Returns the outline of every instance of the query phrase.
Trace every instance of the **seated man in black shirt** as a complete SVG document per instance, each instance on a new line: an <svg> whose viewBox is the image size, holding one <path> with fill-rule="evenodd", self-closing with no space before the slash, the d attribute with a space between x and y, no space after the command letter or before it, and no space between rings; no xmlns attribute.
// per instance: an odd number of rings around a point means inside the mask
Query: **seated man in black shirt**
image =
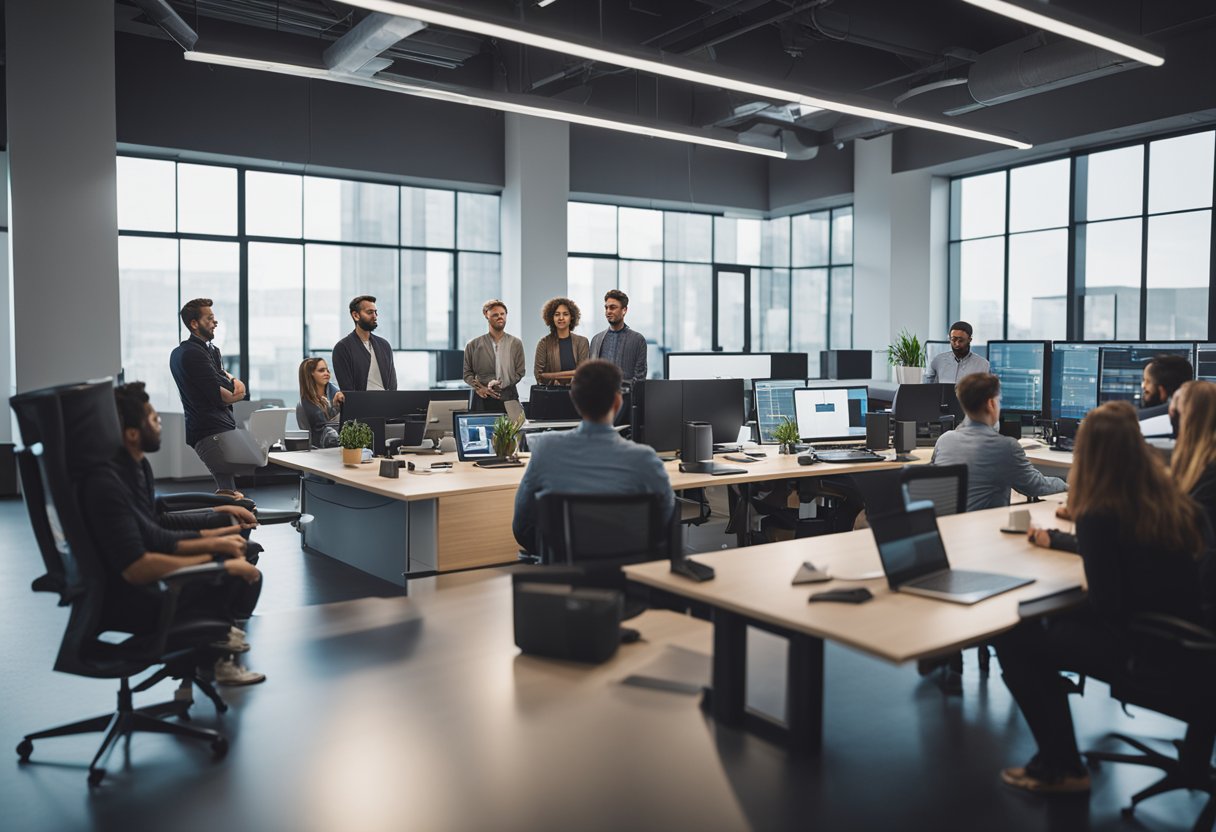
<svg viewBox="0 0 1216 832"><path fill-rule="evenodd" d="M88 473L81 484L81 502L85 519L107 572L107 597L102 624L109 629L138 634L149 631L160 615L160 597L142 589L179 568L220 561L228 574L219 585L199 583L185 588L178 602L179 614L204 614L233 621L250 613L260 592L260 571L245 559L246 542L240 535L245 519L238 515L221 527L170 530L157 521L151 468L144 454L160 449L160 419L139 382L117 388L116 397L125 446L111 462ZM230 655L248 649L241 632L235 630L224 645L231 653L215 664L216 681L222 684L251 684L265 680L265 675L242 670ZM196 515L194 522L201 527L214 524L205 515Z"/></svg>

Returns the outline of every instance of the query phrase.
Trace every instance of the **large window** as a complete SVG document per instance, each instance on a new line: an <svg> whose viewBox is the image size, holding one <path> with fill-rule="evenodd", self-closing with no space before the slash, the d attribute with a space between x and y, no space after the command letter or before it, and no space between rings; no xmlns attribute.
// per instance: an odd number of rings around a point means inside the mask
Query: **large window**
<svg viewBox="0 0 1216 832"><path fill-rule="evenodd" d="M630 296L628 324L648 338L650 375L661 375L664 352L695 350L805 351L815 355L824 348L846 348L852 345L852 207L844 207L791 217L756 219L573 202L568 205L569 251L568 291L583 311L587 335L602 328L602 297L607 290L617 286Z"/></svg>
<svg viewBox="0 0 1216 832"><path fill-rule="evenodd" d="M1204 131L955 179L952 184L950 252L950 316L972 322L979 341L1003 338L1103 340L1199 340L1209 338L1214 172L1216 132Z"/></svg>
<svg viewBox="0 0 1216 832"><path fill-rule="evenodd" d="M376 295L381 320L377 332L398 349L455 349L482 327L480 304L501 292L499 196L125 156L118 158L122 353L127 379L145 379L158 406L175 410L180 404L168 367L168 353L185 335L176 314L182 303L193 297L212 297L220 324L216 339L229 370L247 381L251 398L278 398L291 405L298 399L297 366L309 354L328 355L334 343L351 329L348 301L358 294Z"/></svg>

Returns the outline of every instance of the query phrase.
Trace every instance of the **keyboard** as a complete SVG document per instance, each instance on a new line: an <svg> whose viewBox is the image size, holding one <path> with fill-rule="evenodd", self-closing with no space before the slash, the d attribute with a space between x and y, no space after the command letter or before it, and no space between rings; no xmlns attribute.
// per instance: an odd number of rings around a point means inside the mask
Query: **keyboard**
<svg viewBox="0 0 1216 832"><path fill-rule="evenodd" d="M847 450L828 450L816 452L817 461L828 463L857 463L886 461L884 457L865 449L851 449Z"/></svg>
<svg viewBox="0 0 1216 832"><path fill-rule="evenodd" d="M850 450L865 450L867 446L863 443L859 444L845 443L834 443L830 444L816 444L808 446L813 450L817 452L823 451Z"/></svg>
<svg viewBox="0 0 1216 832"><path fill-rule="evenodd" d="M1005 576L996 576L986 573L950 570L945 572L923 578L909 583L908 586L920 589L960 594L978 591L985 591L993 588L995 578L999 580Z"/></svg>
<svg viewBox="0 0 1216 832"><path fill-rule="evenodd" d="M503 458L493 457L479 460L473 463L477 467L490 468L521 467L524 463L520 461Z"/></svg>

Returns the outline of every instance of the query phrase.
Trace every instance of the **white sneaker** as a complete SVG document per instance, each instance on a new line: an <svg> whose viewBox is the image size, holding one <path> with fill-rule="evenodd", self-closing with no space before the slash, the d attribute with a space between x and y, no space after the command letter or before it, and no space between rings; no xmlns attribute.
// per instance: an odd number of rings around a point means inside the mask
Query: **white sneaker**
<svg viewBox="0 0 1216 832"><path fill-rule="evenodd" d="M213 643L212 646L218 648L223 649L230 653L243 653L249 650L250 646L246 640L244 631L233 626L230 630L226 640Z"/></svg>
<svg viewBox="0 0 1216 832"><path fill-rule="evenodd" d="M228 686L240 686L256 684L262 682L266 679L266 675L240 667L233 658L229 657L217 661L214 668L215 680L217 684Z"/></svg>

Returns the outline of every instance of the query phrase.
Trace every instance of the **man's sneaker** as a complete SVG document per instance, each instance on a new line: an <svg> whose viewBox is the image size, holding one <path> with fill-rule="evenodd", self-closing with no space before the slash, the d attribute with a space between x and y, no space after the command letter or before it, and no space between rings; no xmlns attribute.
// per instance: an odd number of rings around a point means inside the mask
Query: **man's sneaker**
<svg viewBox="0 0 1216 832"><path fill-rule="evenodd" d="M1031 774L1025 766L1002 769L1001 776L1002 781L1012 787L1039 794L1076 794L1090 791L1091 786L1089 774L1085 773L1078 775L1062 775L1048 778Z"/></svg>
<svg viewBox="0 0 1216 832"><path fill-rule="evenodd" d="M217 661L214 670L216 684L228 686L240 686L256 684L262 682L266 679L265 674L252 671L240 667L233 658L229 657Z"/></svg>
<svg viewBox="0 0 1216 832"><path fill-rule="evenodd" d="M248 651L250 647L244 636L244 631L234 627L230 627L230 631L226 640L213 643L213 647L225 650L229 653L243 653Z"/></svg>

